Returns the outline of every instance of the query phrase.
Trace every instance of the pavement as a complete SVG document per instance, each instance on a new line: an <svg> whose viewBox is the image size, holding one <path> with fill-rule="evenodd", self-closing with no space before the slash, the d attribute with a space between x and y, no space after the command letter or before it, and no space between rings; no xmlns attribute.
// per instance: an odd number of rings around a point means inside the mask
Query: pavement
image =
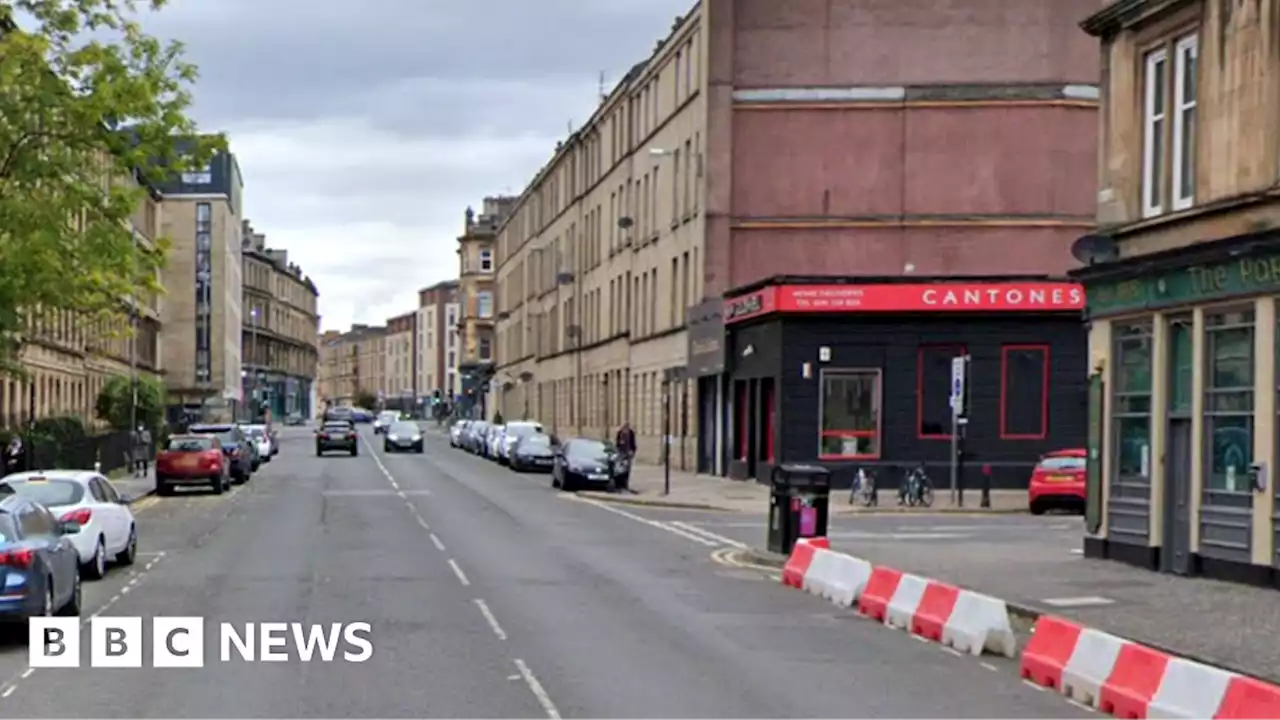
<svg viewBox="0 0 1280 720"><path fill-rule="evenodd" d="M27 669L25 637L10 637L0 647L0 717L551 717L1083 717L1091 713L1020 681L1013 661L959 657L764 579L760 573L722 561L729 544L630 508L552 491L547 476L518 474L453 449L436 433L429 433L425 455L384 455L366 426L361 455L315 458L306 429L284 430L282 452L247 484L219 497L195 491L172 497L147 497L136 505L141 557L134 569L113 569L104 580L86 583L84 614L151 616L194 615L217 621L369 622L374 655L365 663L221 663L210 646L204 669Z"/></svg>

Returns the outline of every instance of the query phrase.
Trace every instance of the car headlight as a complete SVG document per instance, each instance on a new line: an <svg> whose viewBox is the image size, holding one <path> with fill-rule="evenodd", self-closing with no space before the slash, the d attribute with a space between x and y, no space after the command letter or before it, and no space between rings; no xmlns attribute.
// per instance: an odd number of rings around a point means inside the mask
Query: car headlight
<svg viewBox="0 0 1280 720"><path fill-rule="evenodd" d="M423 438L420 434L416 434L412 436L412 441L415 442L419 441Z"/></svg>
<svg viewBox="0 0 1280 720"><path fill-rule="evenodd" d="M395 435L389 435L388 439L392 441L397 441L399 438Z"/></svg>

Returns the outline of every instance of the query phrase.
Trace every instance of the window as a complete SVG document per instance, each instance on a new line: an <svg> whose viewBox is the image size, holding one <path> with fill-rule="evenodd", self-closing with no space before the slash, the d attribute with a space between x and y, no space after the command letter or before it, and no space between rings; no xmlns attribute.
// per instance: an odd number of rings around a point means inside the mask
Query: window
<svg viewBox="0 0 1280 720"><path fill-rule="evenodd" d="M477 315L481 318L488 318L492 316L493 312L493 296L491 292L487 291L477 292Z"/></svg>
<svg viewBox="0 0 1280 720"><path fill-rule="evenodd" d="M480 360L487 361L491 359L492 355L492 343L491 338L483 337L479 339L479 347L478 351Z"/></svg>
<svg viewBox="0 0 1280 720"><path fill-rule="evenodd" d="M1246 474L1253 458L1254 382L1254 311L1250 309L1205 315L1206 360L1208 365L1206 374L1205 405L1207 444L1210 449L1209 467L1204 480L1206 489L1233 492L1250 492Z"/></svg>
<svg viewBox="0 0 1280 720"><path fill-rule="evenodd" d="M1172 165L1173 210L1185 210L1194 204L1195 144L1197 93L1198 44L1196 35L1181 38L1175 47L1174 101Z"/></svg>
<svg viewBox="0 0 1280 720"><path fill-rule="evenodd" d="M965 356L966 348L960 345L927 345L919 347L917 363L917 385L916 389L918 437L922 439L951 439L952 411L950 404L951 367L953 358Z"/></svg>
<svg viewBox="0 0 1280 720"><path fill-rule="evenodd" d="M212 166L207 166L196 172L181 172L181 182L184 184L209 184L213 182L212 173Z"/></svg>
<svg viewBox="0 0 1280 720"><path fill-rule="evenodd" d="M877 369L822 370L821 378L819 455L821 459L874 459L879 457L881 371Z"/></svg>
<svg viewBox="0 0 1280 720"><path fill-rule="evenodd" d="M1151 434L1152 382L1152 327L1146 323L1114 327L1114 362L1112 412L1114 471L1111 493L1112 498L1128 499L1144 499L1148 497L1150 439Z"/></svg>
<svg viewBox="0 0 1280 720"><path fill-rule="evenodd" d="M480 270L483 272L491 272L493 269L493 255L492 250L480 250Z"/></svg>
<svg viewBox="0 0 1280 720"><path fill-rule="evenodd" d="M1144 126L1142 180L1142 205L1144 218L1163 213L1161 185L1166 124L1165 95L1167 68L1167 52L1163 48L1151 52L1146 56L1144 81Z"/></svg>
<svg viewBox="0 0 1280 720"><path fill-rule="evenodd" d="M1000 413L1000 439L1031 440L1042 440L1047 437L1048 407L1049 348L1045 345L1010 345L1002 347Z"/></svg>

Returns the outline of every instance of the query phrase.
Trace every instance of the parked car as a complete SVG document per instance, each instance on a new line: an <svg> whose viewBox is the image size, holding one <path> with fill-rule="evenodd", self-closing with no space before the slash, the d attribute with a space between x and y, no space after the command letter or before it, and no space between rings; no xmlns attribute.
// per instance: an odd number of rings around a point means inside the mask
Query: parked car
<svg viewBox="0 0 1280 720"><path fill-rule="evenodd" d="M450 427L450 446L454 448L458 448L462 446L462 438L465 433L470 420L458 420Z"/></svg>
<svg viewBox="0 0 1280 720"><path fill-rule="evenodd" d="M400 413L396 411L383 411L377 415L373 423L373 429L375 434L384 432L394 423L400 420Z"/></svg>
<svg viewBox="0 0 1280 720"><path fill-rule="evenodd" d="M246 483L257 468L258 459L255 444L248 439L238 426L229 424L210 424L188 426L187 434L198 435L212 435L218 438L223 452L230 462L229 473L233 483Z"/></svg>
<svg viewBox="0 0 1280 720"><path fill-rule="evenodd" d="M384 441L384 452L390 452L410 451L420 454L424 453L424 444L423 437L419 428L415 422L401 420L394 423L387 429Z"/></svg>
<svg viewBox="0 0 1280 720"><path fill-rule="evenodd" d="M299 413L290 413L285 419L285 425L293 427L305 425L305 418Z"/></svg>
<svg viewBox="0 0 1280 720"><path fill-rule="evenodd" d="M483 455L490 460L497 460L503 442L505 425L496 424L490 426L485 439L484 450Z"/></svg>
<svg viewBox="0 0 1280 720"><path fill-rule="evenodd" d="M358 435L353 424L345 421L331 421L326 423L316 432L316 453L317 457L323 456L325 452L338 451L348 452L352 457L358 456Z"/></svg>
<svg viewBox="0 0 1280 720"><path fill-rule="evenodd" d="M480 420L474 420L469 423L465 437L464 448L469 452L481 455L484 441L487 435L489 425L486 421Z"/></svg>
<svg viewBox="0 0 1280 720"><path fill-rule="evenodd" d="M264 462L270 462L271 458L275 455L275 444L269 433L267 425L244 425L242 430L254 445L260 459Z"/></svg>
<svg viewBox="0 0 1280 720"><path fill-rule="evenodd" d="M209 485L215 494L221 494L231 487L232 471L236 461L224 448L218 435L171 435L166 447L156 455L156 481L157 493L163 496L172 495L176 486Z"/></svg>
<svg viewBox="0 0 1280 720"><path fill-rule="evenodd" d="M1086 487L1087 451L1083 449L1067 449L1047 453L1040 459L1032 473L1028 488L1028 507L1032 514L1040 515L1051 509L1061 509L1083 512L1086 502Z"/></svg>
<svg viewBox="0 0 1280 720"><path fill-rule="evenodd" d="M358 424L369 424L373 422L375 417L372 411L362 408L352 408L352 420Z"/></svg>
<svg viewBox="0 0 1280 720"><path fill-rule="evenodd" d="M554 468L555 450L550 435L540 432L521 435L510 452L509 466L517 472L538 471L550 472Z"/></svg>
<svg viewBox="0 0 1280 720"><path fill-rule="evenodd" d="M25 621L31 617L54 615L79 616L82 606L82 591L78 553L70 537L82 529L75 523L59 521L48 509L29 499L16 495L0 498L0 570L5 574L4 593L0 595L0 619L11 621Z"/></svg>
<svg viewBox="0 0 1280 720"><path fill-rule="evenodd" d="M120 495L105 476L92 471L53 470L20 473L6 477L0 484L0 494L13 494L44 506L62 521L74 523L80 527L79 532L67 536L76 550L81 571L87 577L98 580L106 574L109 561L124 566L132 565L136 559L138 538L136 522L128 504L129 498Z"/></svg>
<svg viewBox="0 0 1280 720"><path fill-rule="evenodd" d="M543 432L542 424L532 421L514 421L508 423L504 426L502 438L498 450L496 458L500 464L510 464L513 449L524 436Z"/></svg>
<svg viewBox="0 0 1280 720"><path fill-rule="evenodd" d="M610 446L598 440L583 438L570 438L561 444L555 455L552 471L552 487L571 492L584 487L609 488L615 471L616 454Z"/></svg>

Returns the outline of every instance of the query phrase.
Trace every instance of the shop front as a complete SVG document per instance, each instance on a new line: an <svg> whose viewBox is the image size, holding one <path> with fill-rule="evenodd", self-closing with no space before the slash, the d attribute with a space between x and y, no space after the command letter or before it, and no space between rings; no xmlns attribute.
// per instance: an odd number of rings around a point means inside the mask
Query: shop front
<svg viewBox="0 0 1280 720"><path fill-rule="evenodd" d="M687 318L688 338L685 378L695 383L695 406L697 435L696 446L696 472L705 474L726 475L724 435L727 403L724 397L725 377L725 328L723 314L723 300L715 297L689 309Z"/></svg>
<svg viewBox="0 0 1280 720"><path fill-rule="evenodd" d="M1280 506L1273 470L1277 461L1277 294L1280 290L1280 254L1259 235L1207 243L1086 269L1077 274L1086 287L1090 351L1091 499L1087 514L1086 556L1114 559L1164 572L1206 576L1259 584L1280 584L1280 564L1277 559Z"/></svg>
<svg viewBox="0 0 1280 720"><path fill-rule="evenodd" d="M910 282L833 278L776 278L732 292L725 300L729 415L726 440L730 477L766 480L778 463L817 463L831 469L835 487L848 487L859 467L875 473L880 486L896 488L904 471L923 462L939 493L949 485L954 432L958 449L960 483L971 490L988 480L993 488L1025 488L1035 463L1046 451L1085 447L1087 344L1081 317L1085 297L1079 284L1052 280L978 280L914 279ZM952 413L954 359L965 359L959 414Z"/></svg>

